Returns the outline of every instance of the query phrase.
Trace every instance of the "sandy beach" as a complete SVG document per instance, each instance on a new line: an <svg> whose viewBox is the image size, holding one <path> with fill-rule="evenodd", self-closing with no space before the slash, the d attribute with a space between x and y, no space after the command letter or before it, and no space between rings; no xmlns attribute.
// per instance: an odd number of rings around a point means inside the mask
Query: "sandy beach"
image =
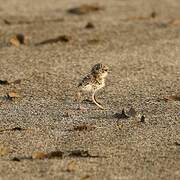
<svg viewBox="0 0 180 180"><path fill-rule="evenodd" d="M58 0L0 0L0 180L99 180L180 180L180 49L180 2L176 0L106 0ZM80 109L75 97L79 80L89 71L93 65L100 62L107 64L110 70L106 83L106 87L99 91L97 97L107 109L102 110L86 100L80 104L85 109ZM19 40L17 34L23 35L28 41ZM121 113L123 109L128 117L122 117ZM128 113L130 109L134 111L134 114Z"/></svg>

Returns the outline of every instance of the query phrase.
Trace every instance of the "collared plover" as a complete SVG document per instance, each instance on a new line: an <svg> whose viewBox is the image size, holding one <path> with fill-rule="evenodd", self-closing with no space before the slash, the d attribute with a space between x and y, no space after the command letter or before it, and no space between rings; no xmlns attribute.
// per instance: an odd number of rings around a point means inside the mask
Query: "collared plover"
<svg viewBox="0 0 180 180"><path fill-rule="evenodd" d="M107 66L100 63L99 63L95 65L94 65L91 70L90 73L85 76L80 82L78 86L81 90L91 92L92 94L92 100L99 108L104 109L102 105L96 100L95 95L96 92L105 86L105 79L108 74L108 68Z"/></svg>

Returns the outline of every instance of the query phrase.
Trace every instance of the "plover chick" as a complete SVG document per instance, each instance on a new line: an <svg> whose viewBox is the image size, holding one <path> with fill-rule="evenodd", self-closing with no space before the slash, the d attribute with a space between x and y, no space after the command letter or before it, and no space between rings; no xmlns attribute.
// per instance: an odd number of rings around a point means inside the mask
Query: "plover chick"
<svg viewBox="0 0 180 180"><path fill-rule="evenodd" d="M90 73L85 76L80 82L78 86L81 89L79 90L90 92L92 93L92 100L99 108L104 109L102 105L96 100L95 93L99 90L105 86L105 79L108 74L108 68L107 66L100 63L94 65L91 70Z"/></svg>

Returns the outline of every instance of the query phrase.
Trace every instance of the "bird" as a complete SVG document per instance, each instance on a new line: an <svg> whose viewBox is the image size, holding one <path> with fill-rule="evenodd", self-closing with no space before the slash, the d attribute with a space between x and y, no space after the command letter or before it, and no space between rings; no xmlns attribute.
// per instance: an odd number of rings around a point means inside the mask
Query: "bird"
<svg viewBox="0 0 180 180"><path fill-rule="evenodd" d="M81 79L78 85L78 87L80 90L81 91L89 92L92 93L92 97L91 95L92 100L100 109L104 109L104 108L97 100L95 96L96 92L105 86L105 80L108 74L108 70L109 70L108 66L101 63L98 63L94 65L89 73Z"/></svg>

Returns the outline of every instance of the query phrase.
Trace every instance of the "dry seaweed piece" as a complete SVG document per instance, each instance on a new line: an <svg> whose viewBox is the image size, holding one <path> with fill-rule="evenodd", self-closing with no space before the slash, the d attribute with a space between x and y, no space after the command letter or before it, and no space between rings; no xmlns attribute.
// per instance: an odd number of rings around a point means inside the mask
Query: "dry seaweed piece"
<svg viewBox="0 0 180 180"><path fill-rule="evenodd" d="M6 80L0 80L0 85L8 85L10 83Z"/></svg>
<svg viewBox="0 0 180 180"><path fill-rule="evenodd" d="M62 42L69 42L70 38L70 37L65 35L61 35L60 37L59 35L59 40Z"/></svg>
<svg viewBox="0 0 180 180"><path fill-rule="evenodd" d="M71 37L64 35L60 35L62 36L59 36L55 38L50 39L37 43L36 46L40 45L49 44L61 42L69 42L70 38Z"/></svg>
<svg viewBox="0 0 180 180"><path fill-rule="evenodd" d="M21 83L21 79L18 79L12 82L14 84L20 84Z"/></svg>
<svg viewBox="0 0 180 180"><path fill-rule="evenodd" d="M82 177L81 176L80 180L86 180L90 178L90 175L86 175Z"/></svg>
<svg viewBox="0 0 180 180"><path fill-rule="evenodd" d="M10 151L10 149L6 147L2 146L0 146L0 156L2 156L7 155Z"/></svg>
<svg viewBox="0 0 180 180"><path fill-rule="evenodd" d="M73 150L75 151L70 151L68 156L77 157L90 157L91 156L88 151L84 150Z"/></svg>
<svg viewBox="0 0 180 180"><path fill-rule="evenodd" d="M96 39L90 39L86 41L90 44L96 44L100 42L100 40L95 38Z"/></svg>
<svg viewBox="0 0 180 180"><path fill-rule="evenodd" d="M17 34L10 39L10 43L15 46L18 47L21 45L27 45L29 40L29 37L26 35L20 33L18 34Z"/></svg>
<svg viewBox="0 0 180 180"><path fill-rule="evenodd" d="M70 161L67 165L66 170L64 171L70 172L74 172L76 169L76 162L74 161Z"/></svg>
<svg viewBox="0 0 180 180"><path fill-rule="evenodd" d="M149 17L137 16L132 16L134 17L129 17L125 20L132 21L141 20L145 20L149 19Z"/></svg>
<svg viewBox="0 0 180 180"><path fill-rule="evenodd" d="M168 96L164 97L164 100L169 101L167 100L180 101L180 96L172 95L173 96Z"/></svg>
<svg viewBox="0 0 180 180"><path fill-rule="evenodd" d="M115 118L120 119L127 119L131 116L128 116L125 112L124 108L123 108L121 113L115 113L114 116Z"/></svg>
<svg viewBox="0 0 180 180"><path fill-rule="evenodd" d="M47 159L58 158L62 158L63 152L61 151L53 151L49 153L46 153L42 151L34 151L31 156L25 157L15 157L11 160L14 161L29 160L42 160Z"/></svg>
<svg viewBox="0 0 180 180"><path fill-rule="evenodd" d="M7 93L7 99L12 100L15 98L20 98L20 95L17 93L12 91L12 92Z"/></svg>
<svg viewBox="0 0 180 180"><path fill-rule="evenodd" d="M20 131L25 130L20 127L15 127L10 130L15 131Z"/></svg>
<svg viewBox="0 0 180 180"><path fill-rule="evenodd" d="M177 146L180 146L180 143L178 142L173 143Z"/></svg>
<svg viewBox="0 0 180 180"><path fill-rule="evenodd" d="M32 153L32 159L44 159L48 157L49 156L45 153L41 151L36 151Z"/></svg>
<svg viewBox="0 0 180 180"><path fill-rule="evenodd" d="M9 131L18 131L27 130L20 127L17 126L17 127L5 129L0 129L0 132Z"/></svg>
<svg viewBox="0 0 180 180"><path fill-rule="evenodd" d="M45 153L41 151L35 151L37 152L33 152L32 157L32 159L44 159L48 158L46 159L57 158L62 158L63 154L63 152L61 151L53 151L49 153Z"/></svg>
<svg viewBox="0 0 180 180"><path fill-rule="evenodd" d="M11 22L9 20L5 19L2 21L7 25L11 25Z"/></svg>
<svg viewBox="0 0 180 180"><path fill-rule="evenodd" d="M14 161L29 160L36 160L40 159L42 160L47 159L58 158L67 157L65 156L74 157L82 157L84 158L89 157L93 158L97 158L100 156L94 156L90 155L88 151L81 150L77 150L64 152L57 150L58 151L53 151L49 153L46 153L42 151L37 151L33 152L31 156L26 157L22 156L24 157L15 157L12 159L10 160ZM69 170L67 168L67 172L68 171L73 171L74 167L74 165L69 165Z"/></svg>
<svg viewBox="0 0 180 180"><path fill-rule="evenodd" d="M17 25L21 24L19 25L26 24L40 23L53 22L60 22L64 20L63 18L48 19L44 19L34 18L36 19L31 21L29 20L24 20L26 19L22 20L14 20L16 21L12 20L14 21L7 19L3 19L3 22L7 25L12 25L19 24Z"/></svg>
<svg viewBox="0 0 180 180"><path fill-rule="evenodd" d="M96 156L91 156L87 150L72 150L74 151L69 151L67 152L67 156L72 157L94 157Z"/></svg>
<svg viewBox="0 0 180 180"><path fill-rule="evenodd" d="M64 154L64 156L75 157L89 158L87 157L91 158L95 158L104 157L106 156L92 155L86 150L73 150L71 151L66 151Z"/></svg>
<svg viewBox="0 0 180 180"><path fill-rule="evenodd" d="M18 161L18 162L22 160L32 160L32 156L27 156L29 157L24 156L22 157L14 157L10 160L13 161Z"/></svg>
<svg viewBox="0 0 180 180"><path fill-rule="evenodd" d="M80 125L73 127L72 131L90 131L94 129L95 129L95 127L91 125L81 124L83 125Z"/></svg>
<svg viewBox="0 0 180 180"><path fill-rule="evenodd" d="M17 127L4 129L0 129L0 132L11 131L20 131L33 130L28 128L26 129L27 128L22 128L18 126Z"/></svg>
<svg viewBox="0 0 180 180"><path fill-rule="evenodd" d="M152 11L149 16L136 16L130 17L126 20L149 20L153 18L153 19L157 17L157 13L154 11Z"/></svg>
<svg viewBox="0 0 180 180"><path fill-rule="evenodd" d="M180 25L180 19L173 19L175 20L172 20L168 23L171 25L175 25L173 26Z"/></svg>
<svg viewBox="0 0 180 180"><path fill-rule="evenodd" d="M157 14L154 10L152 13L151 11L150 17L152 18L156 18L157 16Z"/></svg>
<svg viewBox="0 0 180 180"><path fill-rule="evenodd" d="M97 11L102 10L102 7L99 6L94 4L93 6L93 4L91 5L86 4L76 7L68 9L67 12L71 14L80 15L88 14L92 12L96 12Z"/></svg>
<svg viewBox="0 0 180 180"><path fill-rule="evenodd" d="M145 116L143 114L140 119L141 124L142 123L145 123Z"/></svg>
<svg viewBox="0 0 180 180"><path fill-rule="evenodd" d="M95 28L94 24L90 22L88 22L85 27L85 28L90 29L91 29Z"/></svg>
<svg viewBox="0 0 180 180"><path fill-rule="evenodd" d="M13 45L17 47L21 46L20 45L20 42L18 41L16 37L14 37L10 39L11 46L12 45Z"/></svg>
<svg viewBox="0 0 180 180"><path fill-rule="evenodd" d="M21 161L20 158L16 157L14 157L10 160L14 161L19 162Z"/></svg>
<svg viewBox="0 0 180 180"><path fill-rule="evenodd" d="M4 85L15 84L20 84L21 82L21 80L19 79L12 82L8 82L7 80L0 80L0 85Z"/></svg>
<svg viewBox="0 0 180 180"><path fill-rule="evenodd" d="M47 154L47 158L50 158L48 159L53 158L62 158L63 154L63 152L58 150L57 151L53 151Z"/></svg>

